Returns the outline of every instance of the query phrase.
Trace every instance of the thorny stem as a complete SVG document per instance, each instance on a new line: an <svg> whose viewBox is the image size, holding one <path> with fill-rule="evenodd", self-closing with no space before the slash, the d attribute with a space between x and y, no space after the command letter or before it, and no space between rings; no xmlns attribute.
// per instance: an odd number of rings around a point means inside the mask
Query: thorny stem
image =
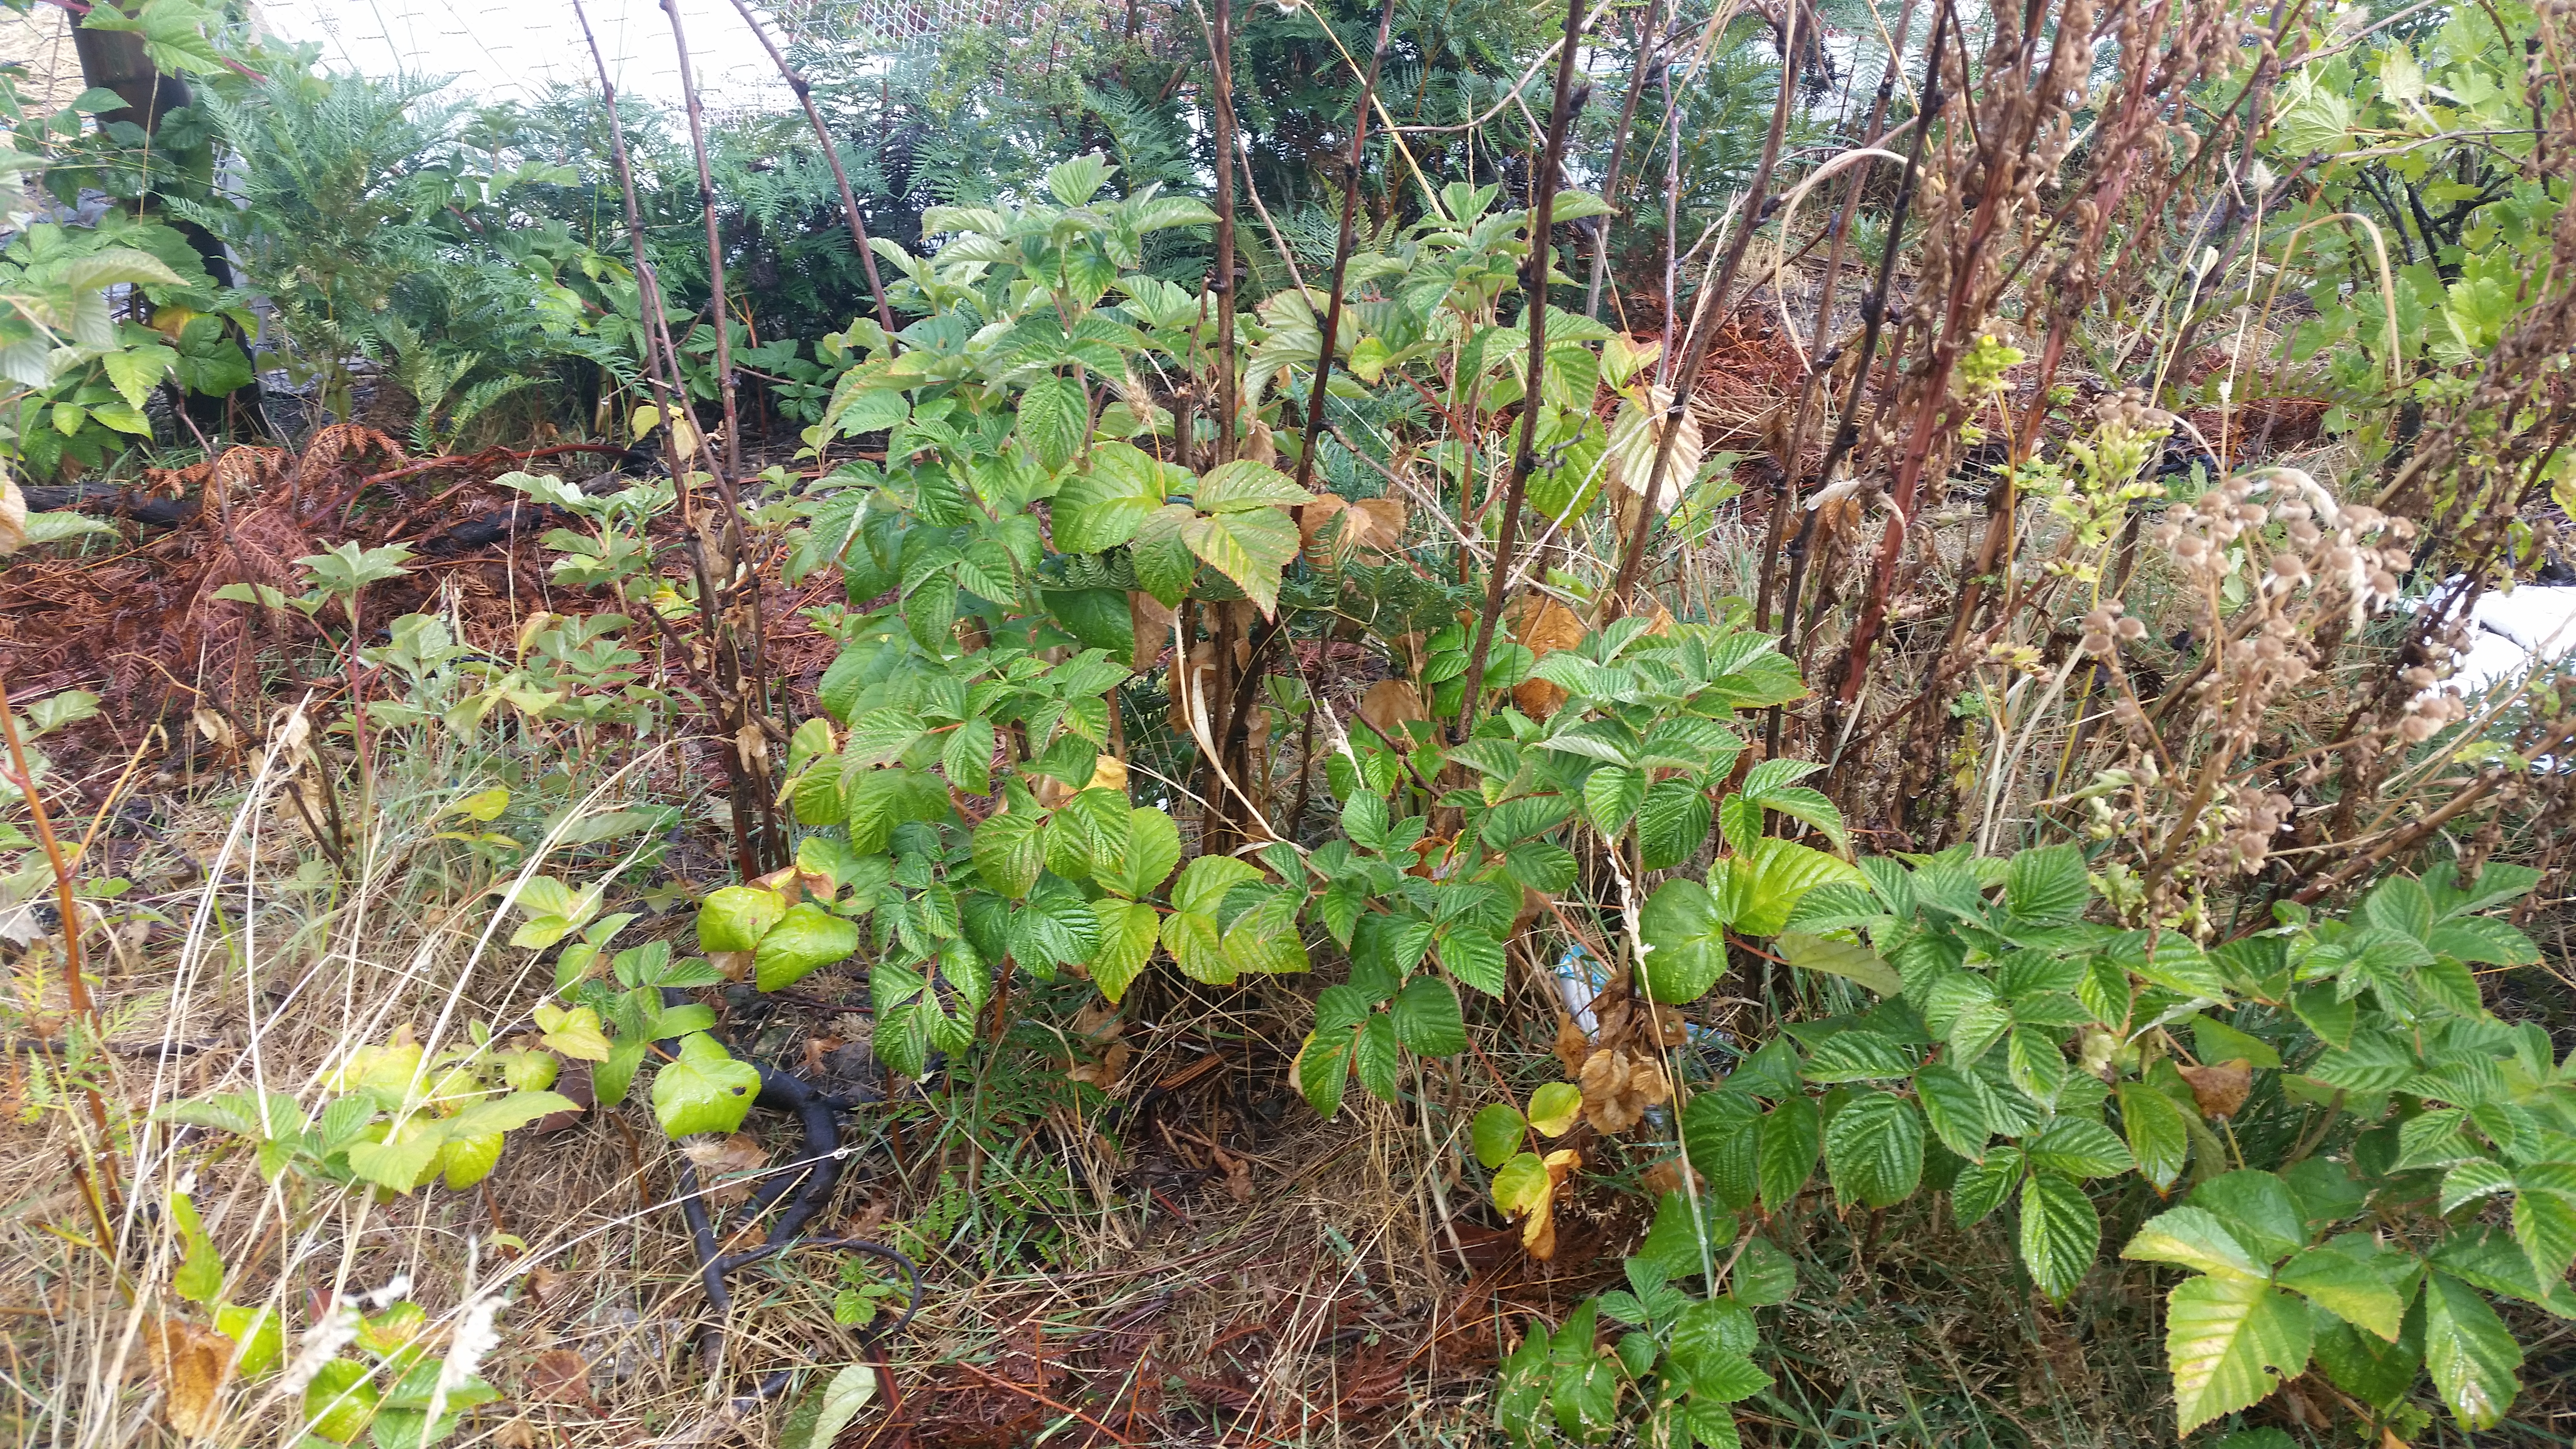
<svg viewBox="0 0 2576 1449"><path fill-rule="evenodd" d="M1780 459L1781 477L1768 522L1766 543L1759 565L1755 627L1760 632L1771 629L1775 568L1786 542L1788 519L1797 513L1802 483L1802 463L1817 400L1825 394L1835 358L1828 355L1835 299L1851 222L1856 217L1867 166L1855 166L1833 223L1810 349L1811 369L1802 386L1786 451ZM1909 0L1902 12L1864 131L1869 147L1882 147L1887 139L1882 131L1915 8ZM1796 596L1802 583L1806 552L1812 545L1812 514L1801 523L1789 568L1780 628L1785 641L1795 635ZM1779 753L1783 721L1783 707L1773 704L1765 714L1765 754L1771 757ZM1856 370L1856 380L1868 370L1865 354Z"/></svg>
<svg viewBox="0 0 2576 1449"><path fill-rule="evenodd" d="M759 21L747 0L732 0L735 7L802 105L834 178L846 220L873 299L880 326L891 340L896 330L861 214L831 133L812 98L810 81L793 67Z"/></svg>
<svg viewBox="0 0 2576 1449"><path fill-rule="evenodd" d="M1534 465L1535 430L1544 380L1546 299L1553 252L1550 236L1554 196L1561 170L1570 119L1568 105L1585 8L1584 0L1569 0L1542 162L1532 183L1529 255L1525 264L1525 322L1529 334L1524 391L1516 447L1505 492L1487 593L1470 655L1456 737L1463 739L1472 727L1481 696L1490 647L1512 571L1511 564L1528 477Z"/></svg>
<svg viewBox="0 0 2576 1449"><path fill-rule="evenodd" d="M1878 549L1870 588L1854 631L1835 704L1846 711L1857 696L1874 639L1886 616L1886 591L1894 576L1894 554L1901 549L1932 428L1942 412L1949 366L1957 348L1946 328L1934 347L1935 365L1907 452L1899 461L1891 495L1892 517ZM1924 109L1918 125L1883 256L1881 288L1874 297L1870 325L1876 327L1883 316L1903 215L1910 201L1932 125L1944 96L1940 86L1941 51L1951 6L1944 0L1928 49ZM1971 258L1979 250L1992 214L2002 208L1998 205L1981 208L1970 248ZM1849 415L1835 443L1835 453L1845 452L1858 435ZM1965 306L1968 286L1963 274L1951 297L1953 314ZM1858 376L1853 399L1856 409Z"/></svg>
<svg viewBox="0 0 2576 1449"><path fill-rule="evenodd" d="M1262 839L1277 839L1277 833L1262 816L1254 795L1257 782L1263 796L1267 791L1267 779L1256 781L1248 748L1250 721L1271 648L1286 628L1287 616L1283 613L1273 618L1249 640L1247 660L1231 682L1220 752L1226 774L1238 784L1247 818L1242 824L1259 828ZM1250 830L1230 829L1229 834L1236 838L1252 838Z"/></svg>
<svg viewBox="0 0 2576 1449"><path fill-rule="evenodd" d="M706 448L703 431L697 427L681 385L656 273L646 252L643 226L615 89L581 0L571 0L599 75L610 135L612 159L619 178L628 233L635 262L640 311L647 330L647 382L666 428L665 450L678 491L684 525L690 524L689 493L686 482L687 461L668 419L681 419L698 443L711 474L716 471L712 454Z"/></svg>
<svg viewBox="0 0 2576 1449"><path fill-rule="evenodd" d="M1330 275L1326 318L1323 326L1295 480L1300 491L1311 491L1312 473L1321 438L1327 385L1333 364L1343 311L1347 265L1353 248L1357 205L1369 113L1390 36L1395 0L1384 0L1374 47L1353 119L1335 253Z"/></svg>
<svg viewBox="0 0 2576 1449"><path fill-rule="evenodd" d="M1235 284L1236 249L1233 178L1236 146L1231 73L1232 11L1234 0L1216 0L1209 50L1213 75L1213 137L1216 154L1214 292L1217 304L1218 434L1211 462L1228 462L1235 456L1239 400L1236 367Z"/></svg>
<svg viewBox="0 0 2576 1449"><path fill-rule="evenodd" d="M726 727L726 764L738 868L746 880L780 847L769 797L743 755L742 733L749 726L769 732L756 707L763 667L755 645L751 679L743 677L741 650L727 628L719 596L701 547L701 534L690 512L687 462L675 431L664 440L688 533L688 548L716 679L712 695L717 719ZM637 276L640 308L648 331L647 379L664 418L685 420L709 475L716 481L725 516L716 536L725 567L724 591L730 594L744 543L735 485L688 407L685 379L661 304L658 277L650 263L613 84L580 0L573 4L600 77ZM726 358L722 279L719 260L712 309L718 317L719 359ZM736 450L731 372L724 368L728 453ZM751 607L755 641L760 635L759 592L754 570ZM711 187L704 189L710 248L716 239ZM676 11L670 12L687 84L687 54ZM698 104L694 88L687 90L693 131L698 127ZM702 183L707 175L703 144L697 151Z"/></svg>
<svg viewBox="0 0 2576 1449"><path fill-rule="evenodd" d="M736 377L731 366L730 325L723 251L705 134L703 104L694 82L690 55L677 0L660 0L673 32L678 71L699 184L699 197L707 242L711 311L715 326L715 358L725 423L725 471L719 475L720 486L729 498L741 469Z"/></svg>
<svg viewBox="0 0 2576 1449"><path fill-rule="evenodd" d="M1586 300L1586 317L1598 319L1600 297L1606 275L1612 224L1616 219L1625 153L1652 60L1663 51L1663 0L1651 0L1638 34L1638 49L1631 79L1613 135L1613 144L1601 192L1602 200L1614 210L1599 221Z"/></svg>
<svg viewBox="0 0 2576 1449"><path fill-rule="evenodd" d="M1655 503L1665 479L1707 355L1728 313L1727 297L1752 236L1767 217L1766 195L1795 99L1804 51L1796 42L1800 5L1789 6L1778 92L1760 160L1742 204L1742 213L1720 268L1705 284L1693 311L1701 315L1690 330L1686 360L1672 378L1672 398L1666 409L1653 460L1638 499L1638 513L1613 582L1603 601L1603 622L1616 618L1625 609L1656 519ZM1891 229L1890 250L1896 233Z"/></svg>
<svg viewBox="0 0 2576 1449"><path fill-rule="evenodd" d="M1830 242L1809 350L1812 364L1800 392L1785 454L1779 460L1783 474L1769 521L1767 544L1759 565L1755 629L1767 632L1772 618L1774 567L1784 543L1787 520L1796 510L1807 435L1814 418L1814 403L1823 390L1835 359L1827 355L1844 250L1869 168L1866 163L1855 166L1829 232ZM1875 93L1869 118L1862 130L1868 149L1883 145L1881 130L1899 71L1913 11L1910 1L1900 15L1891 53ZM1777 713L1776 706L1772 714L1775 749Z"/></svg>

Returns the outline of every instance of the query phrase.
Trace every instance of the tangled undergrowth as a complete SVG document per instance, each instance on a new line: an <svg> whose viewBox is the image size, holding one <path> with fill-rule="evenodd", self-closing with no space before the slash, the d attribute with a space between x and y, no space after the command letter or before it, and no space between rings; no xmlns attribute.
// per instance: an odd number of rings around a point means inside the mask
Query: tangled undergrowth
<svg viewBox="0 0 2576 1449"><path fill-rule="evenodd" d="M29 222L7 244L1 848L1 1403L26 1443L1021 1445L1025 1444L2562 1444L2574 1432L2576 683L2562 621L2576 300L2565 16L2553 7L2260 8L2228 3L1699 9L1126 11L1122 38L1022 65L1010 22L893 59L873 102L793 69L861 48L822 14L777 52L804 117L685 116L686 147L612 92L474 119L237 37L194 0L92 6L84 34L194 98L189 119L102 88L18 128L27 170L107 213ZM1059 62L1082 82L1025 175L918 161L984 126L1032 126Z"/></svg>

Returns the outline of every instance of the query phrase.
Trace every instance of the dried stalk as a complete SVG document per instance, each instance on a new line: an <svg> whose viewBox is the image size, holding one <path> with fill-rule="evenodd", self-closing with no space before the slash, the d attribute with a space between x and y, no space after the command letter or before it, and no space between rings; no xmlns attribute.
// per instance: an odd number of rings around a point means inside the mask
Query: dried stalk
<svg viewBox="0 0 2576 1449"><path fill-rule="evenodd" d="M828 128L812 98L810 81L790 65L782 51L771 39L746 0L732 0L735 7L772 60L775 67L799 99L835 180L841 205L871 293L880 326L891 339L896 330L863 221L843 165Z"/></svg>
<svg viewBox="0 0 2576 1449"><path fill-rule="evenodd" d="M1775 563L1784 546L1787 520L1796 511L1802 479L1801 466L1816 404L1836 358L1827 355L1835 309L1835 293L1850 228L1869 169L1869 162L1855 164L1829 232L1828 252L1809 349L1810 371L1803 383L1784 455L1779 460L1782 477L1768 523L1766 544L1759 566L1755 628L1766 631L1771 627ZM1897 78L1913 12L1910 0L1900 14L1892 48L1862 133L1869 137L1863 149L1882 148L1886 138L1880 133ZM1773 707L1771 731L1775 751L1778 709Z"/></svg>
<svg viewBox="0 0 2576 1449"><path fill-rule="evenodd" d="M688 468L674 431L665 441L688 532L688 554L698 592L703 633L710 645L713 713L722 728L737 868L747 880L784 854L783 836L763 774L748 762L743 742L751 731L763 739L778 732L756 707L766 673L760 640L761 597L756 578L749 584L752 646L748 657L725 616L745 538L732 474L739 470L734 388L726 342L723 283L710 177L700 124L701 110L690 75L679 15L666 4L680 51L712 258L720 369L723 375L728 466L720 466L705 431L698 427L688 404L685 377L661 302L659 282L646 251L631 162L604 57L579 0L573 2L599 74L637 274L640 307L647 330L647 379L664 417L684 419L723 504L723 518L714 530L701 529L689 508ZM711 531L719 548L722 570L709 570L702 541Z"/></svg>
<svg viewBox="0 0 2576 1449"><path fill-rule="evenodd" d="M1218 435L1212 461L1220 464L1234 458L1238 428L1239 384L1236 368L1235 280L1236 250L1233 177L1236 146L1231 74L1231 14L1234 0L1217 0L1210 37L1210 54L1213 77L1213 137L1216 154L1214 295L1217 303Z"/></svg>
<svg viewBox="0 0 2576 1449"><path fill-rule="evenodd" d="M630 158L617 105L617 95L581 0L573 0L573 9L600 78L611 143L611 155L618 176L638 285L639 309L646 333L647 382L661 418L685 420L711 475L717 471L711 450L689 404L662 306L658 275L648 256ZM692 526L689 490L686 483L687 461L677 443L678 429L665 431L665 452L677 488L684 524Z"/></svg>
<svg viewBox="0 0 2576 1449"><path fill-rule="evenodd" d="M1534 466L1535 429L1544 374L1546 297L1552 262L1551 230L1553 207L1569 126L1569 100L1584 15L1584 0L1569 0L1542 162L1533 180L1529 254L1525 264L1526 325L1529 333L1525 387L1515 452L1508 479L1486 597L1471 651L1456 736L1463 739L1471 729L1481 696L1490 647L1512 571L1511 564L1528 477Z"/></svg>
<svg viewBox="0 0 2576 1449"><path fill-rule="evenodd" d="M1859 695L1873 647L1885 623L1904 540L1917 510L1917 496L1936 447L1956 430L1960 408L1949 395L1952 372L1970 337L2019 266L1990 284L1981 280L1987 250L2010 218L2020 213L2017 189L2048 117L2064 115L2060 62L2081 70L2092 52L2061 22L2044 73L2034 82L2035 49L2042 33L2036 4L2013 56L2013 82L1992 88L1982 126L1973 94L1962 94L1965 126L1948 132L1951 143L1965 136L1976 152L1969 175L1979 177L1980 193L1963 237L1946 260L1947 303L1938 325L1926 327L1927 356L1916 365L1906 390L1914 403L1907 442L1897 457L1888 491L1889 521L1883 530L1835 695L1835 711L1850 711ZM1941 53L1937 23L1928 88L1938 80ZM1928 141L1928 118L1917 139L1916 156ZM1969 74L1962 36L1961 74Z"/></svg>
<svg viewBox="0 0 2576 1449"><path fill-rule="evenodd" d="M1618 198L1626 150L1652 59L1663 50L1663 0L1651 0L1639 33L1636 61L1614 134L1613 145L1600 196L1614 211L1600 218L1586 300L1586 317L1598 318L1600 297L1606 275L1612 223L1617 219Z"/></svg>
<svg viewBox="0 0 2576 1449"><path fill-rule="evenodd" d="M0 780L18 789L27 803L37 837L55 881L64 950L67 998L72 1010L96 1028L101 1022L82 975L81 924L70 867L52 825L34 776L27 763L21 732L4 685L0 682L0 732L4 732L12 772Z"/></svg>
<svg viewBox="0 0 2576 1449"><path fill-rule="evenodd" d="M725 466L716 479L730 506L737 476L741 470L736 377L732 369L729 338L730 324L722 244L705 134L703 105L694 81L690 53L676 0L660 0L673 34L679 74L699 185L699 196L707 243L712 315L715 323L715 353L725 425Z"/></svg>
<svg viewBox="0 0 2576 1449"><path fill-rule="evenodd" d="M1864 331L1841 422L1815 477L1830 487L1836 470L1860 440L1859 413L1886 320L1896 258L1918 181L1928 134L1946 99L1940 84L1939 54L1951 15L1951 0L1942 0L1927 49L1926 78L1922 106L1915 120L1913 142L1891 211L1877 279L1861 306ZM1805 631L1798 618L1806 567L1812 551L1820 510L1809 509L1790 551L1790 570L1784 593L1783 619L1789 628L1792 652Z"/></svg>
<svg viewBox="0 0 2576 1449"><path fill-rule="evenodd" d="M1638 515L1612 585L1603 600L1604 622L1617 617L1624 610L1656 518L1655 502L1665 478L1706 357L1730 309L1727 297L1753 234L1767 217L1765 198L1793 106L1804 52L1797 44L1797 23L1801 6L1789 8L1778 92L1762 155L1741 206L1741 216L1720 269L1703 286L1683 365L1672 377L1672 399L1666 409L1654 457L1640 496Z"/></svg>
<svg viewBox="0 0 2576 1449"><path fill-rule="evenodd" d="M1394 0L1384 0L1373 50L1354 115L1335 253L1328 286L1328 303L1308 405L1295 481L1300 489L1310 491L1314 461L1322 435L1326 389L1336 353L1338 331L1343 313L1347 265L1353 248L1357 205L1369 114L1390 37Z"/></svg>

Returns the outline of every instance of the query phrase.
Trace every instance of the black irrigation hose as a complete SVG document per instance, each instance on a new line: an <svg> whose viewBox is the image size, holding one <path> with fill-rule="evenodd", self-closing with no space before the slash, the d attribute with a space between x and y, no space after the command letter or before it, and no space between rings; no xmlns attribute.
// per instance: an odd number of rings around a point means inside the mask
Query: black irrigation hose
<svg viewBox="0 0 2576 1449"><path fill-rule="evenodd" d="M714 1226L693 1164L682 1158L674 1203L682 1209L700 1266L701 1279L713 1318L698 1340L701 1354L712 1364L719 1358L731 1299L726 1280L732 1272L794 1248L819 1248L855 1252L883 1259L900 1269L908 1285L908 1305L899 1318L859 1332L863 1343L890 1336L906 1327L921 1307L923 1291L919 1267L896 1248L862 1238L840 1237L799 1241L803 1229L829 1203L846 1165L838 1117L868 1099L825 1093L784 1070L753 1061L761 1083L753 1106L792 1114L799 1124L806 1169L777 1175L758 1189L748 1205L747 1216L755 1217L793 1188L794 1196L759 1246L730 1254L719 1252ZM732 1400L736 1411L745 1411L786 1391L794 1370L777 1370L763 1378L753 1393ZM687 999L684 994L665 987L666 1004ZM656 1045L676 1056L676 1039Z"/></svg>

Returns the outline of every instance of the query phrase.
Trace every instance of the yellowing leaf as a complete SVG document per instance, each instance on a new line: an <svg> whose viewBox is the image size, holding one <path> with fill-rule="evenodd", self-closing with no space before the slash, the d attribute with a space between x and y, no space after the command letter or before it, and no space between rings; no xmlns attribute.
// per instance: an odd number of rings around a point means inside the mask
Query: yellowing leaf
<svg viewBox="0 0 2576 1449"><path fill-rule="evenodd" d="M734 1059L705 1032L694 1032L682 1037L680 1057L656 1072L651 1094L655 1115L667 1134L675 1138L702 1132L731 1132L740 1126L761 1086L758 1068Z"/></svg>
<svg viewBox="0 0 2576 1449"><path fill-rule="evenodd" d="M1543 1159L1535 1153L1523 1152L1510 1157L1494 1174L1491 1190L1495 1203L1507 1213L1516 1217L1536 1211L1545 1201L1550 1189L1549 1177Z"/></svg>
<svg viewBox="0 0 2576 1449"><path fill-rule="evenodd" d="M511 797L507 787L496 786L464 798L441 811L436 818L442 819L459 814L473 821L487 823L497 818L506 807Z"/></svg>
<svg viewBox="0 0 2576 1449"><path fill-rule="evenodd" d="M828 1449L831 1444L873 1399L877 1390L876 1370L871 1364L855 1363L842 1368L791 1415L781 1439L782 1449Z"/></svg>
<svg viewBox="0 0 2576 1449"><path fill-rule="evenodd" d="M546 1047L570 1059L595 1062L607 1060L611 1047L596 1011L591 1007L565 1008L549 1005L538 1005L532 1014L542 1033L540 1040Z"/></svg>
<svg viewBox="0 0 2576 1449"><path fill-rule="evenodd" d="M2169 1297L2167 1351L2173 1376L2179 1431L2185 1434L2211 1420L2257 1403L2306 1365L2312 1345L2311 1317L2305 1304L2256 1277L2202 1276L2178 1284Z"/></svg>
<svg viewBox="0 0 2576 1449"><path fill-rule="evenodd" d="M1265 508L1192 518L1180 526L1180 535L1188 550L1223 574L1256 603L1266 617L1274 613L1281 573L1299 551L1299 535L1295 524L1277 509Z"/></svg>
<svg viewBox="0 0 2576 1449"><path fill-rule="evenodd" d="M1580 1087L1570 1082L1546 1083L1534 1091L1530 1099L1527 1115L1530 1124L1544 1136L1557 1137L1570 1130L1581 1110L1582 1096Z"/></svg>
<svg viewBox="0 0 2576 1449"><path fill-rule="evenodd" d="M505 1134L494 1132L470 1137L449 1137L440 1149L439 1166L444 1184L449 1190L460 1190L478 1183L490 1173L497 1164L505 1143Z"/></svg>

